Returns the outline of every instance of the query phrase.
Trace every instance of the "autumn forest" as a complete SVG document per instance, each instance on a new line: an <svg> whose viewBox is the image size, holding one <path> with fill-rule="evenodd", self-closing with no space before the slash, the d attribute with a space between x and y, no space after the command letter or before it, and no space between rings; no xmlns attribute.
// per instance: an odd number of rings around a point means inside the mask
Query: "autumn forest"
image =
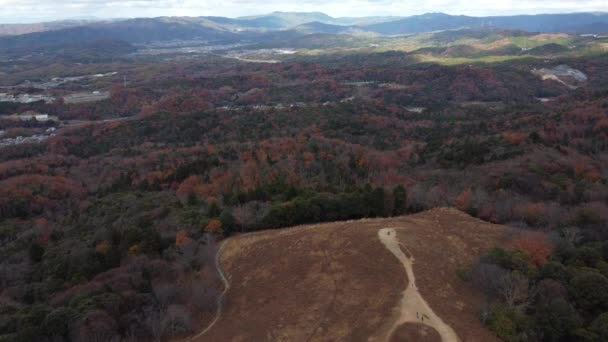
<svg viewBox="0 0 608 342"><path fill-rule="evenodd" d="M49 91L56 101L0 102L0 139L45 136L38 141L0 145L0 341L161 341L193 335L212 319L222 287L214 262L219 243L230 235L311 223L406 215L438 207L454 207L484 221L507 225L533 235L483 257L475 269L463 270L462 278L482 288L489 307L479 317L498 337L508 341L601 341L608 337L608 61L605 54L483 62L443 63L422 61L403 51L296 55L271 63L256 63L210 55L203 58L176 58L111 56L81 57L86 63L68 63L65 56L1 64L2 71L18 64L1 82L6 86L75 75L110 75L65 83ZM503 298L496 285L479 278L479 271L535 286L534 296ZM585 81L539 76L538 72L564 65L587 76ZM66 95L81 90L106 90L109 96L98 101L75 101ZM57 120L15 121L10 115L29 112L44 113ZM43 91L33 86L25 90L35 95ZM17 95L23 88L11 88L5 92Z"/></svg>

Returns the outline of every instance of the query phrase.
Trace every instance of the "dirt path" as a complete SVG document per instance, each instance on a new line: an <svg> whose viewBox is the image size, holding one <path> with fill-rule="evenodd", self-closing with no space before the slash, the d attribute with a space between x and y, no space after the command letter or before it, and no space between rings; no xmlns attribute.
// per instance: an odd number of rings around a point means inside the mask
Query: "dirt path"
<svg viewBox="0 0 608 342"><path fill-rule="evenodd" d="M441 320L441 318L435 314L428 304L422 297L416 285L413 269L414 257L408 250L408 255L404 254L400 246L396 230L392 228L383 228L378 231L378 235L381 241L386 247L390 251L399 259L405 268L408 280L408 284L406 289L403 293L400 305L400 313L398 318L388 332L386 339L388 341L396 329L403 324L409 322L423 324L433 328L439 333L443 342L459 342L460 340L452 328Z"/></svg>
<svg viewBox="0 0 608 342"><path fill-rule="evenodd" d="M208 313L197 331L198 335L187 342L230 341L387 341L453 342L460 341L499 341L480 321L478 315L484 304L481 294L457 277L457 271L475 263L478 257L500 244L510 231L505 227L488 224L453 209L438 209L406 217L328 223L242 234L223 241L214 260L225 288L217 302L217 311ZM396 229L381 230L388 227Z"/></svg>
<svg viewBox="0 0 608 342"><path fill-rule="evenodd" d="M218 274L224 285L224 289L220 295L218 296L216 305L217 307L216 315L212 322L202 331L198 334L190 338L192 339L197 339L202 336L210 330L217 322L221 316L223 307L223 300L225 293L229 290L230 286L228 281L223 272L220 261L222 252L224 248L227 244L229 240L225 240L218 249L216 253L215 260L215 266L217 270Z"/></svg>

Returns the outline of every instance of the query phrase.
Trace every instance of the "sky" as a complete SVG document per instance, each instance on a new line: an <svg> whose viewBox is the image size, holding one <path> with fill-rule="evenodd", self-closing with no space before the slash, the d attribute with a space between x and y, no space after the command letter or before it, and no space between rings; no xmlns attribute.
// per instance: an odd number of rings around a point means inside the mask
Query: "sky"
<svg viewBox="0 0 608 342"><path fill-rule="evenodd" d="M294 1L272 0L95 0L0 0L0 23L22 23L69 19L95 18L99 19L168 16L205 16L209 15L233 17L262 14L278 11L316 11L323 12L335 17L351 16L355 17L377 15L407 16L431 12L442 12L450 14L460 14L477 16L597 11L608 12L608 0L300 0Z"/></svg>

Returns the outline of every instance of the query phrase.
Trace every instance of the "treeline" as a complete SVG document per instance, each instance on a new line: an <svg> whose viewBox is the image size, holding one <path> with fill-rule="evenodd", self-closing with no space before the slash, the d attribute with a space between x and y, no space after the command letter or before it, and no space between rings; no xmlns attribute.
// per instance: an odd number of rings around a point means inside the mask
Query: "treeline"
<svg viewBox="0 0 608 342"><path fill-rule="evenodd" d="M325 222L373 217L382 217L405 214L406 210L406 192L402 186L398 186L388 193L382 188L373 188L368 185L361 189L355 189L337 194L317 193L312 192L297 196L288 202L273 205L261 223L260 228L278 228L310 223Z"/></svg>
<svg viewBox="0 0 608 342"><path fill-rule="evenodd" d="M605 238L597 239L597 235L593 230L589 231L589 224L580 221L578 226L564 225L559 231L546 235L528 233L512 244L511 248L495 250L484 258L467 277L485 293L487 305L481 314L482 321L502 339L506 341L604 341L608 339L608 243ZM605 226L607 222L602 220L601 225Z"/></svg>
<svg viewBox="0 0 608 342"><path fill-rule="evenodd" d="M24 304L17 306L3 303L0 307L0 335L2 341L62 341L167 340L192 334L198 330L202 322L208 322L216 311L215 300L221 289L214 262L217 245L216 236L205 231L201 221L189 222L190 208L184 208L173 195L166 193L138 193L128 192L109 195L94 202L83 212L60 228L45 220L37 220L31 224L16 226L8 222L0 223L3 244L2 257L12 262L4 263L0 270L0 284L5 290L2 295ZM34 232L26 239L19 238L17 229ZM6 245L16 249L7 255Z"/></svg>

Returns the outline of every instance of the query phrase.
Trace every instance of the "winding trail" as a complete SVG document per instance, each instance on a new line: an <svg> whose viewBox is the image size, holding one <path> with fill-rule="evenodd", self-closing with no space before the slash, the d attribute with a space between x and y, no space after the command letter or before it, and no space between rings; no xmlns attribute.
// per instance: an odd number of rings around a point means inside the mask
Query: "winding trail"
<svg viewBox="0 0 608 342"><path fill-rule="evenodd" d="M403 293L400 305L400 312L399 316L387 333L385 340L389 340L396 329L404 323L416 323L423 324L435 329L439 334L443 342L459 342L460 340L453 329L441 320L439 316L435 314L428 304L421 295L416 285L413 269L414 258L407 248L399 243L396 230L393 228L383 228L378 231L378 235L381 241L386 247L390 251L400 260L406 271L408 283L406 289ZM406 256L400 246L402 246L407 251L408 255Z"/></svg>
<svg viewBox="0 0 608 342"><path fill-rule="evenodd" d="M215 266L217 270L218 274L224 285L224 289L217 299L216 306L217 306L216 315L212 322L202 331L198 334L190 338L190 340L198 339L210 330L217 322L221 316L223 307L223 299L226 293L230 287L229 283L222 269L220 260L222 252L229 240L224 240L221 244L220 248L217 251L215 257Z"/></svg>

